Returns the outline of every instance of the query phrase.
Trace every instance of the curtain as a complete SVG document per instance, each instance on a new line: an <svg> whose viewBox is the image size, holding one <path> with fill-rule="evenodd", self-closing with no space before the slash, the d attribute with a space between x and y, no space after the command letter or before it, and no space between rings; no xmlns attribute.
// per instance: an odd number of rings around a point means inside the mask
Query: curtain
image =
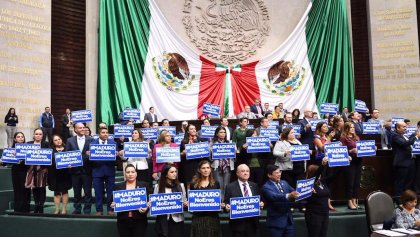
<svg viewBox="0 0 420 237"><path fill-rule="evenodd" d="M150 10L149 10L148 1L141 0L135 1L130 0L126 1L116 0L101 0L100 5L99 46L99 66L97 96L97 122L103 121L109 124L117 122L119 113L126 107L134 108L138 108L141 100L141 85L144 66L147 54L149 31Z"/></svg>
<svg viewBox="0 0 420 237"><path fill-rule="evenodd" d="M354 107L354 87L352 61L352 55L347 12L346 0L324 1L326 0L312 0L313 4L306 27L306 31L308 48L308 56L313 74L314 78L314 87L317 98L318 107L323 102L338 103L341 108L348 107L351 112Z"/></svg>

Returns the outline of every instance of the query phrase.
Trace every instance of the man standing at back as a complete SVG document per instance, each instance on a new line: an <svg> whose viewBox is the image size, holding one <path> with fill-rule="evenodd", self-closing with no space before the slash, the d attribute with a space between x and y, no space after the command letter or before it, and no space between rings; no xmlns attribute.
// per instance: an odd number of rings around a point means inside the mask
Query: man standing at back
<svg viewBox="0 0 420 237"><path fill-rule="evenodd" d="M250 197L259 195L259 188L256 183L248 181L250 176L250 170L248 166L244 164L242 164L237 167L236 175L237 173L238 180L235 181L227 185L224 198L224 203L228 212L230 209L230 198L241 197ZM249 218L233 219L229 219L229 225L232 232L232 237L252 237L257 236L258 221L258 217L247 217ZM264 204L261 202L259 207L263 207Z"/></svg>
<svg viewBox="0 0 420 237"><path fill-rule="evenodd" d="M154 107L150 107L149 109L149 113L146 113L144 116L144 120L150 121L149 122L151 125L154 122L158 122L158 119L156 113L155 115L155 111Z"/></svg>
<svg viewBox="0 0 420 237"><path fill-rule="evenodd" d="M295 237L294 223L291 211L292 203L299 195L286 181L281 180L281 171L278 166L272 165L268 165L266 168L269 180L265 183L261 190L261 193L264 201L267 208L267 219L266 223L270 237Z"/></svg>
<svg viewBox="0 0 420 237"><path fill-rule="evenodd" d="M72 184L74 192L74 209L73 214L81 214L82 207L82 203L84 204L83 213L86 214L90 214L91 210L92 200L92 184L91 167L88 154L89 146L92 140L90 136L85 136L85 127L83 123L77 123L73 125L76 136L71 137L67 139L65 150L68 151L73 151L80 150L82 155L83 162L83 166L79 167L75 167L70 169L70 173L72 174ZM85 195L82 201L82 189L83 189Z"/></svg>
<svg viewBox="0 0 420 237"><path fill-rule="evenodd" d="M52 138L53 132L53 130L55 126L55 122L54 117L50 112L50 107L45 107L45 112L41 114L39 121L40 126L43 132L43 135L42 142L45 142L48 135L48 142L50 143Z"/></svg>
<svg viewBox="0 0 420 237"><path fill-rule="evenodd" d="M312 110L307 108L307 109L304 110L304 118L299 121L298 123L301 127L301 138L300 140L302 144L308 144L310 149L310 150L314 150L314 145L313 141L314 137L314 133L311 128L310 120L312 119L313 115L313 114Z"/></svg>

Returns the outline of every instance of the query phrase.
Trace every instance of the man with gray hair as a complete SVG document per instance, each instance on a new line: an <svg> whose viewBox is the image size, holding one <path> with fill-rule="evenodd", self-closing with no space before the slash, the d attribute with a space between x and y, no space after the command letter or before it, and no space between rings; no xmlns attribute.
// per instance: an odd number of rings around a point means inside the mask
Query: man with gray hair
<svg viewBox="0 0 420 237"><path fill-rule="evenodd" d="M238 119L243 118L253 119L257 119L257 117L252 111L251 113L251 109L249 105L245 105L247 106L244 106L244 111L238 114L237 117Z"/></svg>

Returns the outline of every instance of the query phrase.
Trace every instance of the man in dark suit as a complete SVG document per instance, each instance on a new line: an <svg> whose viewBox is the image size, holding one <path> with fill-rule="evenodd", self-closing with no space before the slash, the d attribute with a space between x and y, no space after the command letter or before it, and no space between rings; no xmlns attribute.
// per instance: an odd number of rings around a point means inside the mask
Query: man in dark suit
<svg viewBox="0 0 420 237"><path fill-rule="evenodd" d="M346 122L347 122L349 118L348 119L349 114L348 111L348 107L344 107L342 112L341 115L345 123Z"/></svg>
<svg viewBox="0 0 420 237"><path fill-rule="evenodd" d="M416 140L420 139L420 132L418 129L414 136L409 137L405 134L407 125L403 122L397 122L395 126L395 132L392 138L392 149L394 158L393 161L395 184L395 194L397 198L397 203L399 203L399 198L402 192L407 189L411 189L414 180L415 170L415 160L412 154L412 146Z"/></svg>
<svg viewBox="0 0 420 237"><path fill-rule="evenodd" d="M69 108L68 107L62 117L62 133L63 139L67 139L71 136L70 133L70 127L72 126L71 117L71 112Z"/></svg>
<svg viewBox="0 0 420 237"><path fill-rule="evenodd" d="M230 198L241 197L248 197L255 196L259 195L259 188L257 184L252 182L248 181L250 176L250 170L248 166L244 164L242 164L237 167L236 175L237 173L238 180L231 183L227 185L224 198L224 201L227 212L230 210ZM232 237L252 237L257 236L258 221L258 217L248 217L250 218L232 219L229 220L229 225L232 232ZM262 208L265 204L261 201L260 205Z"/></svg>
<svg viewBox="0 0 420 237"><path fill-rule="evenodd" d="M272 113L272 110L269 109L269 103L264 103L263 113L265 117L267 113Z"/></svg>
<svg viewBox="0 0 420 237"><path fill-rule="evenodd" d="M363 134L363 127L361 121L361 119L362 115L355 111L351 113L350 112L349 118L349 122L352 122L354 125L356 134L359 135Z"/></svg>
<svg viewBox="0 0 420 237"><path fill-rule="evenodd" d="M82 202L84 205L83 210L84 214L90 214L91 210L92 200L92 185L91 166L88 153L90 142L91 144L92 138L84 134L85 127L83 123L77 123L73 125L76 136L68 138L66 143L65 150L68 151L73 151L80 150L82 154L83 166L70 168L70 172L72 175L72 184L74 192L74 209L73 214L81 214L82 206ZM82 188L85 195L82 200Z"/></svg>
<svg viewBox="0 0 420 237"><path fill-rule="evenodd" d="M92 171L93 185L95 193L96 209L96 215L98 216L103 215L103 205L104 193L106 189L106 200L108 215L112 215L114 214L113 210L110 206L112 202L112 192L114 188L115 180L115 161L91 161L92 167ZM91 142L91 144L116 144L114 140L108 139L108 128L100 128L99 131L99 138Z"/></svg>
<svg viewBox="0 0 420 237"><path fill-rule="evenodd" d="M310 122L309 122L312 118L313 113L311 109L305 109L304 112L304 118L299 121L298 123L301 127L301 135L300 140L302 144L308 144L310 150L314 150L314 145L313 141L314 137L314 133L311 128Z"/></svg>
<svg viewBox="0 0 420 237"><path fill-rule="evenodd" d="M150 107L149 109L149 113L146 113L144 117L144 120L148 120L151 125L154 122L158 122L158 119L156 114L154 114L155 110L154 112L154 107Z"/></svg>
<svg viewBox="0 0 420 237"><path fill-rule="evenodd" d="M40 115L39 122L40 126L43 132L43 135L42 142L45 142L48 136L48 140L49 144L51 142L53 133L53 129L55 128L55 121L54 117L51 113L50 111L50 107L45 107L45 112Z"/></svg>
<svg viewBox="0 0 420 237"><path fill-rule="evenodd" d="M225 118L221 118L220 122L222 127L224 127L226 130L226 139L229 141L233 140L232 139L233 133L233 129L227 125L229 125L229 123L228 119L224 117Z"/></svg>
<svg viewBox="0 0 420 237"><path fill-rule="evenodd" d="M266 224L268 228L269 236L274 237L295 237L294 223L291 211L291 204L299 195L286 181L280 180L281 176L281 172L278 166L273 165L269 165L266 167L267 171L267 175L269 179L264 185L261 190L262 197L267 208L267 219Z"/></svg>
<svg viewBox="0 0 420 237"><path fill-rule="evenodd" d="M260 103L260 100L255 98L254 103L251 107L251 112L252 112L259 118L263 117L264 115L263 109Z"/></svg>

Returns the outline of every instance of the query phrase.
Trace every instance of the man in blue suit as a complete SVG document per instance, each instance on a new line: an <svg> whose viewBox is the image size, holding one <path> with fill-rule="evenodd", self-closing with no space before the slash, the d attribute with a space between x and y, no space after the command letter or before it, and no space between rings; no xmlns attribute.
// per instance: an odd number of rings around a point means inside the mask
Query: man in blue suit
<svg viewBox="0 0 420 237"><path fill-rule="evenodd" d="M281 172L278 166L272 165L267 165L267 175L269 179L262 187L261 192L265 205L267 208L267 219L266 224L268 228L269 235L273 237L295 237L294 224L293 219L291 211L291 204L299 195L286 181L280 180L281 176Z"/></svg>
<svg viewBox="0 0 420 237"><path fill-rule="evenodd" d="M110 206L114 197L112 195L115 182L115 161L91 161L92 167L92 171L93 185L95 193L96 207L96 215L98 216L103 215L103 202L105 189L106 187L106 200L108 215L112 215L114 214L113 210ZM114 140L108 139L108 128L99 128L99 138L91 142L91 144L116 144Z"/></svg>

